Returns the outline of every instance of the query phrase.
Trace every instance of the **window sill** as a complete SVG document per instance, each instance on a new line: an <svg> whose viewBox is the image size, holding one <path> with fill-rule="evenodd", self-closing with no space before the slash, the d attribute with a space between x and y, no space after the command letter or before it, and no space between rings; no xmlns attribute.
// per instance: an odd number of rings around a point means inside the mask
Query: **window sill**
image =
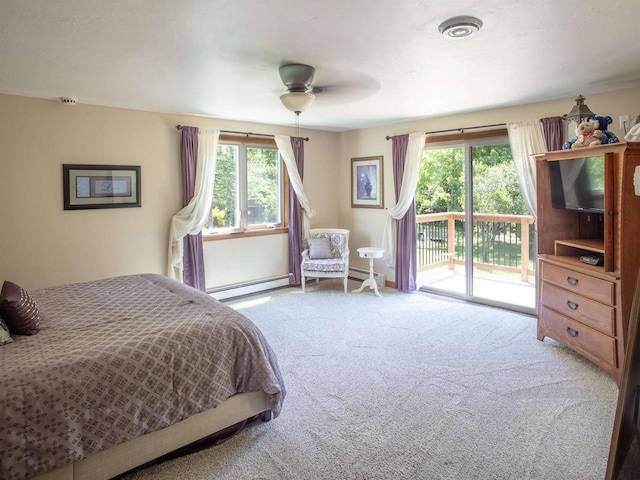
<svg viewBox="0 0 640 480"><path fill-rule="evenodd" d="M234 239L279 234L288 234L288 227L279 227L277 228L269 228L263 229L249 230L241 232L226 233L218 234L203 234L203 241L212 241Z"/></svg>

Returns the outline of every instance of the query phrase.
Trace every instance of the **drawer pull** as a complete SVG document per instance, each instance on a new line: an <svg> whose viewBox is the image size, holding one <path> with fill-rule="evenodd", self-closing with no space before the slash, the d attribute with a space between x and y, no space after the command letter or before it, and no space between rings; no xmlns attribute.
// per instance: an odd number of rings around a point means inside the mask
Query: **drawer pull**
<svg viewBox="0 0 640 480"><path fill-rule="evenodd" d="M568 334L573 337L577 337L579 333L578 331L570 327L566 327L568 328L566 329Z"/></svg>
<svg viewBox="0 0 640 480"><path fill-rule="evenodd" d="M570 285L575 286L577 285L579 281L578 279L574 277L568 276L566 280Z"/></svg>
<svg viewBox="0 0 640 480"><path fill-rule="evenodd" d="M572 310L576 311L579 305L576 303L572 301L569 300L566 302L568 307Z"/></svg>

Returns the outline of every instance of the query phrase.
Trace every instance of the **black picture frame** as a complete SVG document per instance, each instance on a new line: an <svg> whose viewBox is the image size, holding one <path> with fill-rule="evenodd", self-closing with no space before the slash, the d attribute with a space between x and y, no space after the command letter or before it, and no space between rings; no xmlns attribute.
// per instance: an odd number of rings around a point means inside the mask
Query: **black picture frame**
<svg viewBox="0 0 640 480"><path fill-rule="evenodd" d="M75 164L63 164L63 204L64 210L96 209L141 207L141 166Z"/></svg>

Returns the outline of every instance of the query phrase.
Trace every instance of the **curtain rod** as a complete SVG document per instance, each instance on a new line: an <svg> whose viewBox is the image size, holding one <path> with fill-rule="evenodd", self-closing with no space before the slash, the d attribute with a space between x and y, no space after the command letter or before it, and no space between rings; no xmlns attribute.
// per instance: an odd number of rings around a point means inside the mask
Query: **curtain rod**
<svg viewBox="0 0 640 480"><path fill-rule="evenodd" d="M221 133L244 135L248 137L251 136L260 136L273 138L276 136L269 134L265 134L249 132L234 131L226 130L220 130ZM182 130L183 126L179 124L175 126L177 130ZM306 141L309 141L309 137L302 138Z"/></svg>
<svg viewBox="0 0 640 480"><path fill-rule="evenodd" d="M435 131L425 132L426 135L433 134L452 132L458 132L462 133L466 130L494 127L502 126L506 126L506 123L499 123L497 124L493 124L477 126L458 128ZM389 136L386 136L386 140L389 140L393 137Z"/></svg>

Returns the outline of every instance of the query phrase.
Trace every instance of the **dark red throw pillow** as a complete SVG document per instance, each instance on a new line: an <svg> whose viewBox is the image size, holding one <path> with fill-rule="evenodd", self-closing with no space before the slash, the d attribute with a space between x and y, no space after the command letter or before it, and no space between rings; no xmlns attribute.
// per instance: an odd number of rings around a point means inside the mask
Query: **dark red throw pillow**
<svg viewBox="0 0 640 480"><path fill-rule="evenodd" d="M3 318L12 334L23 335L34 335L40 330L40 315L36 304L26 290L11 282L5 280L0 295L0 312Z"/></svg>

